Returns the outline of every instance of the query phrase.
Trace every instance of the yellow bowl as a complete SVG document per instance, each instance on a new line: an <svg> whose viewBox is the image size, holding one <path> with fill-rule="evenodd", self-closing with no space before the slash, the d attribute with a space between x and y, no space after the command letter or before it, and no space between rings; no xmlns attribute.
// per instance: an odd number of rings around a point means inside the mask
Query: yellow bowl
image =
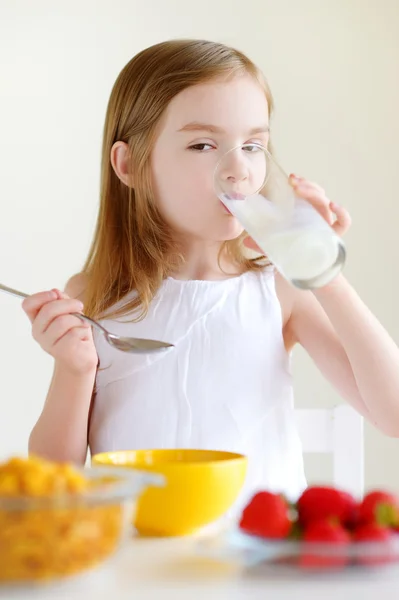
<svg viewBox="0 0 399 600"><path fill-rule="evenodd" d="M97 466L112 465L119 467L129 467L159 473L165 476L167 484L163 487L153 487L146 489L139 499L134 524L141 535L157 535L170 536L187 535L223 516L236 500L244 483L247 467L247 459L244 455L219 451L175 449L149 450L106 452L92 456L92 464Z"/></svg>

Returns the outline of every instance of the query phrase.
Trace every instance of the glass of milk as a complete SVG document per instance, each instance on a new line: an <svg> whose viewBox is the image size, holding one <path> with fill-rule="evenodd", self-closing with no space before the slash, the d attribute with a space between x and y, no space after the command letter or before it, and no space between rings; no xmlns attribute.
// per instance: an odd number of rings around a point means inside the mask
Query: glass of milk
<svg viewBox="0 0 399 600"><path fill-rule="evenodd" d="M283 276L295 286L302 289L312 289L328 284L341 270L345 262L346 250L342 240L320 214L306 201L296 196L287 176L268 151L260 144L250 143L232 149L225 153L216 165L214 176L214 182L216 193L229 212L238 219L248 233Z"/></svg>

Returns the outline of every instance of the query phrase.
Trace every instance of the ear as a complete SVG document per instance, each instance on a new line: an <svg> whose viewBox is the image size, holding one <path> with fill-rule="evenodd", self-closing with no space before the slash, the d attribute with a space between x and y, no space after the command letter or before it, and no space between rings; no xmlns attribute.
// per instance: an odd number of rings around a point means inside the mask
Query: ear
<svg viewBox="0 0 399 600"><path fill-rule="evenodd" d="M118 177L126 186L130 187L134 187L133 176L129 171L130 164L129 157L129 149L127 143L120 141L116 141L113 145L111 149L110 158L112 166L115 172Z"/></svg>

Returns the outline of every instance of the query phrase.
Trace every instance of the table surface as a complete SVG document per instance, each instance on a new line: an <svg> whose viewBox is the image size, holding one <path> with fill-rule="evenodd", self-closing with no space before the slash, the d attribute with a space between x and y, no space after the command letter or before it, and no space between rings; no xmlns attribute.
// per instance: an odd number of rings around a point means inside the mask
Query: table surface
<svg viewBox="0 0 399 600"><path fill-rule="evenodd" d="M369 569L349 568L332 574L293 572L283 571L277 567L267 567L261 566L244 569L232 564L218 562L203 555L198 550L198 538L186 538L133 538L121 549L118 554L96 569L86 574L59 582L32 588L0 588L0 598L10 600L62 600L106 600L159 598L163 600L184 598L188 600L239 600L248 599L277 600L289 598L303 599L316 598L326 600L333 598L359 600L399 599L399 565Z"/></svg>

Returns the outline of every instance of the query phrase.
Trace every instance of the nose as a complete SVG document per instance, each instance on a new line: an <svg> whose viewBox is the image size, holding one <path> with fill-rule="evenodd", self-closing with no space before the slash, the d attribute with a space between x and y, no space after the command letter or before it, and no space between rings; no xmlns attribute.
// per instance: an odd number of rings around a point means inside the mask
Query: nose
<svg viewBox="0 0 399 600"><path fill-rule="evenodd" d="M239 148L238 150L229 152L222 161L220 177L224 181L231 183L238 183L246 181L249 176L249 172L248 165L242 152Z"/></svg>

